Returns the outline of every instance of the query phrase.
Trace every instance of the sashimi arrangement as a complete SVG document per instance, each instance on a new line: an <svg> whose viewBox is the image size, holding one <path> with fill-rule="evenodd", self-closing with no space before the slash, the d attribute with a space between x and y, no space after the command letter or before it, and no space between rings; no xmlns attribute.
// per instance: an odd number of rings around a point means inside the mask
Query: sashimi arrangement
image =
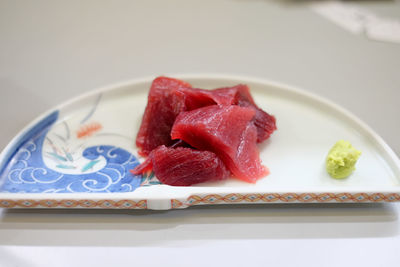
<svg viewBox="0 0 400 267"><path fill-rule="evenodd" d="M152 170L157 178L164 184L176 186L188 186L202 182L223 180L233 176L241 180L252 183L269 174L268 168L262 164L259 155L258 144L266 140L277 129L275 117L260 109L254 101L247 86L242 84L231 87L227 87L210 90L194 88L187 82L169 77L159 77L153 80L148 97L148 101L136 140L140 155L147 157L144 162L131 171L134 175L143 174Z"/></svg>

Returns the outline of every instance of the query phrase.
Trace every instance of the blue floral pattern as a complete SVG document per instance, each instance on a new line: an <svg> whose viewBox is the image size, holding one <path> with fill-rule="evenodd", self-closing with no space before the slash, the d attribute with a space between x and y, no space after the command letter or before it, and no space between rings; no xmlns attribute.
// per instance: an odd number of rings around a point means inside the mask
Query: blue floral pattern
<svg viewBox="0 0 400 267"><path fill-rule="evenodd" d="M47 152L47 156L52 157L58 162L56 167L61 170L57 171L48 167L43 160L43 146L47 134L57 118L53 113L39 123L41 126L39 131L36 126L25 134L24 140L21 140L13 153L0 171L0 182L1 180L0 192L21 193L64 193L87 192L101 193L120 192L133 192L142 182L143 177L131 175L130 170L139 164L137 158L126 150L118 147L107 145L99 145L89 147L83 150L81 158L87 162L79 171L79 173L66 173L61 171L62 170L77 168L70 163L73 162L72 155L66 151L63 156L55 152ZM97 164L105 160L104 166L98 170L92 171Z"/></svg>

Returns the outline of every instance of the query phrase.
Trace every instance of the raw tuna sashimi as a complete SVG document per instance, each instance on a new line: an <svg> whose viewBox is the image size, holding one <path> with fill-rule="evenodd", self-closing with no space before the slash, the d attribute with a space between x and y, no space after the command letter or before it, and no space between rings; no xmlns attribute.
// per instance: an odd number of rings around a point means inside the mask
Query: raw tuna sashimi
<svg viewBox="0 0 400 267"><path fill-rule="evenodd" d="M226 179L231 173L236 177L245 181L254 183L259 178L268 174L268 169L261 164L257 144L267 139L276 129L275 117L260 109L255 103L246 84L209 90L191 88L190 84L176 79L165 77L158 77L153 82L149 93L148 101L136 141L141 156L149 156L145 161L133 170L133 174L142 174L153 170L157 178L163 183L171 185L189 185L206 181Z"/></svg>
<svg viewBox="0 0 400 267"><path fill-rule="evenodd" d="M275 117L260 109L255 103L250 93L248 86L240 84L232 87L219 88L212 90L208 90L185 87L180 87L175 90L176 94L185 101L185 110L193 110L202 107L215 104L222 105L237 105L245 107L250 107L256 110L256 114L253 120L254 123L257 128L257 142L259 143L269 138L269 137L276 129L276 122Z"/></svg>
<svg viewBox="0 0 400 267"><path fill-rule="evenodd" d="M139 154L144 156L148 155L150 151L161 145L171 145L173 142L170 137L170 131L176 117L181 111L185 110L183 98L180 95L173 93L174 90L185 87L191 87L191 85L183 81L166 77L158 77L152 83L148 97L148 102L143 116L142 121L136 140L136 144L139 149Z"/></svg>
<svg viewBox="0 0 400 267"><path fill-rule="evenodd" d="M217 156L215 153L208 151L202 151L184 147L168 148L165 146L160 146L151 152L147 160L132 171L133 174L139 174L148 169L149 166L152 166L155 176L164 184L179 186L187 186L208 181L214 181L223 180L229 177L230 173L221 160Z"/></svg>
<svg viewBox="0 0 400 267"><path fill-rule="evenodd" d="M269 138L272 133L277 129L276 125L276 121L275 117L269 114L263 110L253 105L250 102L242 101L237 105L244 107L250 107L255 109L256 111L255 118L254 116L253 122L257 129L257 143L260 143L264 141Z"/></svg>
<svg viewBox="0 0 400 267"><path fill-rule="evenodd" d="M151 151L149 155L146 159L146 160L136 167L135 169L131 170L131 173L135 175L143 174L149 172L151 172L153 168L152 156L152 152ZM173 140L173 144L169 147L172 148L177 148L179 147L184 148L190 148L194 149L190 145L183 141L184 140Z"/></svg>
<svg viewBox="0 0 400 267"><path fill-rule="evenodd" d="M151 151L148 157L147 157L145 161L144 161L133 169L134 170L130 170L131 173L135 175L140 175L144 174L148 172L151 172L153 169L152 157L151 156L152 152ZM153 149L152 151L154 151Z"/></svg>
<svg viewBox="0 0 400 267"><path fill-rule="evenodd" d="M234 176L245 181L254 183L258 179L268 174L268 169L261 164L258 148L256 143L257 137L257 129L252 121L256 114L256 109L249 107L242 107L235 105L212 105L189 111L180 113L176 119L171 132L172 139L181 139L197 149L211 151L217 154Z"/></svg>

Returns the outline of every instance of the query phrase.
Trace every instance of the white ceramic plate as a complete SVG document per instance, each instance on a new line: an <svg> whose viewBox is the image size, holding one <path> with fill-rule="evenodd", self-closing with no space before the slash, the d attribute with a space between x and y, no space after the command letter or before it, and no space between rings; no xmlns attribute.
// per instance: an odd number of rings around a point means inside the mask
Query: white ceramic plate
<svg viewBox="0 0 400 267"><path fill-rule="evenodd" d="M384 202L400 200L400 161L383 140L361 121L344 109L326 100L301 90L271 82L234 76L198 75L175 76L183 79L198 88L216 88L244 83L248 85L257 104L263 109L276 116L278 129L269 140L260 146L262 162L270 169L271 174L261 179L255 185L232 179L222 182L206 183L188 187L174 187L160 184L154 177L134 177L128 172L142 159L136 154L135 139L147 101L147 94L153 77L146 79L133 81L94 91L67 102L41 116L20 132L4 150L0 157L0 207L110 208L171 209L203 204L250 203L338 202ZM340 139L348 140L362 152L355 172L347 179L339 180L330 178L324 168L324 161L329 148Z"/></svg>

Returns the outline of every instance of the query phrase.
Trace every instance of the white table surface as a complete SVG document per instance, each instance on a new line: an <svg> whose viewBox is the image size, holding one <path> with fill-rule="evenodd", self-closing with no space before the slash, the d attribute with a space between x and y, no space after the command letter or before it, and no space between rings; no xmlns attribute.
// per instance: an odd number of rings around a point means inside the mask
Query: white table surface
<svg viewBox="0 0 400 267"><path fill-rule="evenodd" d="M311 11L308 5L313 1L280 0L122 1L0 1L0 148L2 149L19 130L42 112L78 94L113 83L145 76L180 73L220 73L237 74L273 80L295 86L328 98L352 111L379 133L399 156L400 152L400 104L400 45L369 40L362 36L353 35ZM400 263L399 204L308 204L229 206L195 207L185 210L163 211L24 210L0 210L0 266L99 266L245 266L266 266L273 263L282 266L396 266ZM380 15L400 19L400 5L399 1L356 1L356 4Z"/></svg>

